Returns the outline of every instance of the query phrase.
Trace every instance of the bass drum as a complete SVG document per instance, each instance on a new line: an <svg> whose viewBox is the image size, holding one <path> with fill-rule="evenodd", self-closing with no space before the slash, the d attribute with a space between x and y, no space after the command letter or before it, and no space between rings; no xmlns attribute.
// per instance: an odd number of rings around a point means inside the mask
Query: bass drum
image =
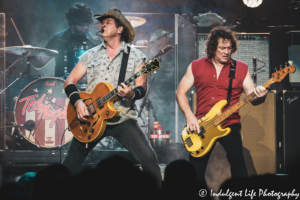
<svg viewBox="0 0 300 200"><path fill-rule="evenodd" d="M66 95L63 88L64 82L62 79L56 78L43 78L32 82L25 87L21 92L16 101L14 109L14 113L15 121L18 126L23 137L31 143L40 147L49 148L57 147L68 143L73 137L72 133L68 130L68 126L66 118L67 107L69 100Z"/></svg>

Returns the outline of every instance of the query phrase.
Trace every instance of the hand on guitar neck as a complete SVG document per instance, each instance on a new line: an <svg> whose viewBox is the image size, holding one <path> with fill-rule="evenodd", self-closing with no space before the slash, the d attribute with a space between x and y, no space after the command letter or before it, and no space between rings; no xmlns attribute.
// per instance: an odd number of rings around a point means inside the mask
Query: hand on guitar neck
<svg viewBox="0 0 300 200"><path fill-rule="evenodd" d="M255 106L260 104L263 103L268 93L268 91L265 87L261 86L259 86L255 88L254 91L253 91L256 96L255 98L251 100L251 104Z"/></svg>
<svg viewBox="0 0 300 200"><path fill-rule="evenodd" d="M118 96L128 98L132 98L134 95L134 93L131 86L129 86L131 85L127 86L123 83L121 83L121 86L118 86Z"/></svg>

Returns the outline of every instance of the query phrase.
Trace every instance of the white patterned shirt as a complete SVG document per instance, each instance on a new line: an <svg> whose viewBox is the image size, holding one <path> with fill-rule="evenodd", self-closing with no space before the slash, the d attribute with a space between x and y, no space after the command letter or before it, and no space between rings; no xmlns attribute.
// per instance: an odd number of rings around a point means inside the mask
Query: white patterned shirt
<svg viewBox="0 0 300 200"><path fill-rule="evenodd" d="M104 42L101 44L89 50L79 57L79 61L86 67L87 71L87 87L86 92L92 92L97 84L101 82L108 82L115 88L117 87L122 60L124 52L128 54L127 45L123 40L121 46L118 52L114 58L110 62L108 52L106 46ZM129 119L137 119L134 103L135 101L127 98L123 98L119 97L114 103L114 108L121 111L119 117L112 119L108 120L107 125L113 125L121 123ZM146 57L142 52L137 49L131 47L131 48L128 60L128 64L126 69L125 80L129 78L134 75L134 72L139 66L146 58ZM135 86L134 80L131 84L132 88L136 87Z"/></svg>

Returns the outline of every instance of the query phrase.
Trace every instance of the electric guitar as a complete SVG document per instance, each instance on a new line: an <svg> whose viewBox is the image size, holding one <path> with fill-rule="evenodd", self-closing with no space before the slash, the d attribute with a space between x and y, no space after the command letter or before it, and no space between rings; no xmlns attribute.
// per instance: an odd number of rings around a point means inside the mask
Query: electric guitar
<svg viewBox="0 0 300 200"><path fill-rule="evenodd" d="M114 89L111 84L105 82L101 82L97 84L92 93L86 92L78 92L83 101L86 105L89 113L89 118L85 121L80 121L77 117L76 108L70 103L68 104L67 111L67 122L70 130L76 139L82 142L86 143L91 142L95 140L100 139L104 132L106 127L107 120L116 117L120 114L120 110L116 110L113 106L113 102L118 98L117 93L118 93L117 88ZM141 70L124 82L124 84L128 86L134 80L144 74L148 74L160 68L160 63L156 57L154 60L150 62L143 66Z"/></svg>
<svg viewBox="0 0 300 200"><path fill-rule="evenodd" d="M185 126L183 130L181 135L183 141L186 148L190 153L193 157L201 157L205 155L210 151L217 139L227 136L232 130L229 128L222 129L222 125L226 122L225 120L244 105L252 100L255 96L254 92L253 92L247 96L239 101L228 109L223 113L221 112L228 104L227 100L222 100L216 103L208 113L202 118L197 121L200 127L200 133L187 131ZM275 82L281 82L286 75L290 73L294 73L296 69L294 65L289 66L284 68L272 74L272 77L262 86L266 88Z"/></svg>

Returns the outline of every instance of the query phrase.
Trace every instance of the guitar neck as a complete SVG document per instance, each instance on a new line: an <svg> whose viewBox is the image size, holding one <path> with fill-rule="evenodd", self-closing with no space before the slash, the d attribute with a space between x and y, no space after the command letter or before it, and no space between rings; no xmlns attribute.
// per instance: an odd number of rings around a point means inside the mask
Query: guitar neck
<svg viewBox="0 0 300 200"><path fill-rule="evenodd" d="M219 116L214 119L213 122L215 126L216 126L223 122L224 121L236 111L240 109L243 106L249 102L254 98L256 97L255 93L253 92L247 96L243 99L239 101L232 106L224 112ZM270 78L264 85L263 83L263 87L267 88L268 87L273 83Z"/></svg>
<svg viewBox="0 0 300 200"><path fill-rule="evenodd" d="M119 87L117 87L103 97L98 99L97 101L102 101L103 104L107 102L112 98L117 95L118 91L117 88ZM145 68L142 69L131 77L124 82L125 85L127 86L136 79L142 75L143 75L143 74L145 70ZM119 85L119 86L123 87L120 85Z"/></svg>

